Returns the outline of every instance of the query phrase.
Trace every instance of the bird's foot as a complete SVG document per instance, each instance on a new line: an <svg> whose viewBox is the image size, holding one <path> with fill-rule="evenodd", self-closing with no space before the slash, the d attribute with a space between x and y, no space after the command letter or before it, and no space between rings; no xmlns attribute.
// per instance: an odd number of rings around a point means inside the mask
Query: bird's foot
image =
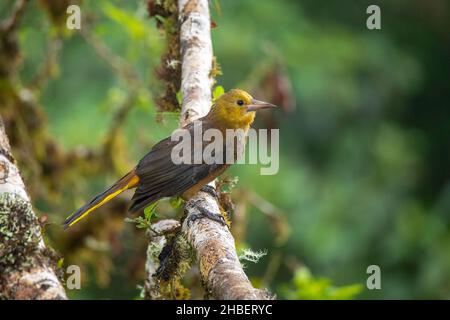
<svg viewBox="0 0 450 320"><path fill-rule="evenodd" d="M223 216L221 215L216 214L204 208L197 203L195 203L195 206L199 212L198 214L193 214L188 217L188 224L189 224L199 219L203 218L207 218L213 221L217 222L222 225L227 225L227 224Z"/></svg>
<svg viewBox="0 0 450 320"><path fill-rule="evenodd" d="M218 194L215 188L210 185L205 185L199 190L206 193L207 193L218 200L219 198Z"/></svg>

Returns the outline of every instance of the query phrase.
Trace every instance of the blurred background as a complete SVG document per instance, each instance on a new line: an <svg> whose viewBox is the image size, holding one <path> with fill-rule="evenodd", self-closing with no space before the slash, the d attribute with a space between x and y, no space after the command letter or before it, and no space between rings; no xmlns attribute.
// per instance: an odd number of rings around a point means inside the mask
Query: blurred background
<svg viewBox="0 0 450 320"><path fill-rule="evenodd" d="M235 165L221 181L224 201L231 197L234 204L232 229L248 275L256 286L267 287L283 299L333 298L378 299L450 298L450 3L445 0L376 1L308 0L275 1L267 0L226 1L212 0L211 4L213 45L216 58L217 85L227 89L238 87L249 91L258 99L270 101L282 107L282 111L262 114L258 119L256 128L280 128L280 169L276 176L260 176L258 165ZM28 3L14 38L2 38L0 57L0 109L20 169L42 223L48 243L61 254L60 267L78 264L82 269L82 290L68 290L69 297L80 299L136 299L145 276L144 267L147 240L143 230L124 220L130 194L120 197L66 233L59 225L67 215L126 172L158 141L168 135L178 124L176 89L170 87L170 77L176 75L177 61L163 59L170 50L173 23L146 1L90 0L39 0ZM83 20L81 31L65 29L66 9L69 3L79 3ZM377 3L381 9L381 30L368 30L366 8ZM381 290L367 290L368 265L378 265L381 270ZM184 279L193 299L202 297L198 276L194 267ZM181 209L173 209L166 200L157 207L158 218L178 217ZM10 15L15 1L7 0L0 3L1 20ZM255 264L249 249L266 254Z"/></svg>

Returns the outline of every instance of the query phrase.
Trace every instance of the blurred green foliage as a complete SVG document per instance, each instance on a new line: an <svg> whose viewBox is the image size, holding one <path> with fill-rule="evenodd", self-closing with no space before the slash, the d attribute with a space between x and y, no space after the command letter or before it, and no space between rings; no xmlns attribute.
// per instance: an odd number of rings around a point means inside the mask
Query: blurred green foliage
<svg viewBox="0 0 450 320"><path fill-rule="evenodd" d="M291 284L281 289L281 292L285 298L289 299L316 300L336 300L353 299L356 295L362 291L363 287L359 284L340 287L336 287L331 284L329 279L323 278L317 278L313 276L308 268L304 267L301 267L296 270Z"/></svg>
<svg viewBox="0 0 450 320"><path fill-rule="evenodd" d="M234 166L229 175L239 176L238 190L253 190L285 213L292 235L282 247L274 243L269 222L255 206L249 206L249 223L244 244L256 250L266 249L269 254L258 263L249 265L247 271L252 278L261 280L269 267L271 252L282 252L279 264L268 286L283 298L293 299L398 298L449 298L450 288L450 58L450 9L447 1L374 1L381 6L382 29L371 31L366 28L366 9L373 1L312 0L290 1L249 0L245 1L218 1L210 7L216 27L212 29L214 52L223 70L214 94L235 87L256 91L265 72L278 63L291 83L296 104L294 111L286 115L281 112L271 115L280 129L280 172L274 176L260 176L258 166ZM129 63L138 75L140 85L138 97L122 131L123 152L132 166L156 142L167 135L178 125L178 113L162 114L163 122L157 122L153 98L160 93L162 86L154 71L164 50L164 37L147 17L145 6L141 1L86 1L82 5L82 13L92 21L89 26L91 33ZM65 36L57 71L39 98L47 113L51 131L65 149L80 145L97 146L104 140L113 113L129 93L127 85L76 31ZM32 2L19 32L23 61L20 77L25 83L32 78L46 54L46 42L55 31L37 2ZM60 207L51 212L52 218L58 221L118 176L99 172L97 176L61 191L65 199ZM137 295L136 282L124 289L122 269L126 263L126 256L114 258L111 284L103 289L92 281L80 292L70 292L76 298L131 298ZM379 264L382 274L382 290L365 289L367 265ZM296 260L309 268L290 268L287 259ZM135 245L133 241L122 238L125 251L132 251ZM2 17L8 12L11 1L0 4ZM46 209L45 200L35 205ZM322 277L316 279L309 270Z"/></svg>

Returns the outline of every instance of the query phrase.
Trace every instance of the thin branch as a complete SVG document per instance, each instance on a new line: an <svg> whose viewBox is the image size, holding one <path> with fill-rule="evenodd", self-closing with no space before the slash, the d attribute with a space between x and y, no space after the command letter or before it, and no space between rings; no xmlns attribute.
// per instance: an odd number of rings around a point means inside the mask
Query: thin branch
<svg viewBox="0 0 450 320"><path fill-rule="evenodd" d="M88 28L82 28L80 32L82 36L89 45L94 49L96 54L102 59L107 62L110 66L117 74L123 78L130 88L139 86L140 81L137 73L133 69L133 68L126 60L112 52L110 48L108 47L100 40L93 35Z"/></svg>
<svg viewBox="0 0 450 320"><path fill-rule="evenodd" d="M80 32L85 41L94 49L95 53L109 65L113 72L115 72L125 83L128 88L126 97L120 104L114 114L111 125L105 139L103 146L103 154L107 163L114 167L113 160L115 144L117 141L119 133L127 118L136 103L140 88L144 87L141 82L138 74L126 60L112 51L106 44L92 34L89 28L83 28Z"/></svg>
<svg viewBox="0 0 450 320"><path fill-rule="evenodd" d="M268 221L276 236L275 242L279 246L284 245L289 237L291 231L288 223L286 219L286 215L280 209L270 202L252 190L248 192L248 199L251 204L264 214Z"/></svg>
<svg viewBox="0 0 450 320"><path fill-rule="evenodd" d="M6 299L67 299L65 292L56 274L56 254L50 249L45 246L38 220L32 209L31 204L21 177L10 150L10 146L4 128L2 120L0 118L0 297Z"/></svg>
<svg viewBox="0 0 450 320"><path fill-rule="evenodd" d="M13 9L12 13L6 20L1 23L0 28L3 32L8 33L15 29L18 24L19 24L20 20L22 17L25 10L26 6L29 1L30 0L17 0Z"/></svg>
<svg viewBox="0 0 450 320"><path fill-rule="evenodd" d="M45 55L44 60L38 72L32 80L28 86L29 89L35 91L41 91L50 79L55 76L56 71L58 67L59 54L62 48L63 41L60 34L54 34L56 35L51 35L48 41L47 47Z"/></svg>

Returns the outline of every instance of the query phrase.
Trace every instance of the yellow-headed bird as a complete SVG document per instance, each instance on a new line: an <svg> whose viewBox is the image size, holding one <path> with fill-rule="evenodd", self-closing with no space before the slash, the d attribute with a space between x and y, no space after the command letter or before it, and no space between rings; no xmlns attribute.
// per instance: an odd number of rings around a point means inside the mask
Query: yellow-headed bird
<svg viewBox="0 0 450 320"><path fill-rule="evenodd" d="M179 142L168 137L155 145L140 161L136 167L116 182L104 192L98 195L67 218L64 223L65 228L70 227L94 210L106 203L127 189L137 188L132 199L132 204L129 210L134 213L163 198L179 196L186 200L190 199L204 186L212 181L226 170L230 164L225 161L218 161L218 163L187 163L175 164L172 160L172 150ZM251 95L242 90L233 89L219 97L213 105L209 113L204 117L196 120L184 127L190 134L194 135L195 126L200 124L203 132L208 129L218 129L225 137L227 129L241 129L246 134L254 120L256 110L275 107L273 104L253 99ZM216 218L204 211L203 214L215 220ZM245 144L245 138L240 142ZM222 148L225 154L226 147ZM234 154L234 158L239 155Z"/></svg>

